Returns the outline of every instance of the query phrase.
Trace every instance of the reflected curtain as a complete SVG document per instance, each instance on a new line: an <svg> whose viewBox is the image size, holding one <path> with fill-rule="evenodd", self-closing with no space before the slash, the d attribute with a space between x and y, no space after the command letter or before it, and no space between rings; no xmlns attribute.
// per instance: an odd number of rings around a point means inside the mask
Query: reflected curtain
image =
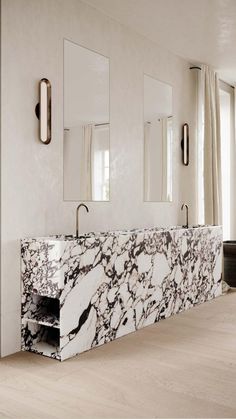
<svg viewBox="0 0 236 419"><path fill-rule="evenodd" d="M148 201L151 199L150 194L150 165L151 167L150 160L150 123L146 122L144 124L144 201Z"/></svg>
<svg viewBox="0 0 236 419"><path fill-rule="evenodd" d="M93 124L83 125L83 157L82 161L83 163L81 167L81 178L82 184L81 186L84 193L83 192L84 198L82 199L87 200L92 200L92 144L94 133L94 126Z"/></svg>
<svg viewBox="0 0 236 419"><path fill-rule="evenodd" d="M217 73L208 66L203 65L201 70L198 75L198 127L199 167L199 171L198 175L199 179L199 196L200 222L207 224L222 224L222 208L221 185L221 149L220 124L219 82Z"/></svg>

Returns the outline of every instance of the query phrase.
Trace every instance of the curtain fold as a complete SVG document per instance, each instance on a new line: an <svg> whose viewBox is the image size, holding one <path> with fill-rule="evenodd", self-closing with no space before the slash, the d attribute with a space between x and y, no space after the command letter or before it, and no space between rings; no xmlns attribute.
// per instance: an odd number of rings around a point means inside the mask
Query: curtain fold
<svg viewBox="0 0 236 419"><path fill-rule="evenodd" d="M84 201L85 200L92 200L92 144L94 132L94 126L93 124L83 125L83 156L81 168L81 190L83 190Z"/></svg>
<svg viewBox="0 0 236 419"><path fill-rule="evenodd" d="M200 126L198 130L198 145L200 152L199 158L203 161L198 163L203 172L198 174L200 187L199 190L199 208L202 204L202 209L203 213L200 217L205 224L222 224L222 202L221 179L221 149L220 124L219 82L217 73L208 66L203 65L199 75L199 113L200 117L199 122Z"/></svg>
<svg viewBox="0 0 236 419"><path fill-rule="evenodd" d="M163 163L162 170L162 193L161 200L164 201L168 201L169 197L168 196L168 151L169 153L168 146L168 117L164 117L160 119L160 121L162 125L162 159Z"/></svg>
<svg viewBox="0 0 236 419"><path fill-rule="evenodd" d="M146 122L144 124L144 201L149 201L150 199L150 166L151 168L150 159L150 123Z"/></svg>

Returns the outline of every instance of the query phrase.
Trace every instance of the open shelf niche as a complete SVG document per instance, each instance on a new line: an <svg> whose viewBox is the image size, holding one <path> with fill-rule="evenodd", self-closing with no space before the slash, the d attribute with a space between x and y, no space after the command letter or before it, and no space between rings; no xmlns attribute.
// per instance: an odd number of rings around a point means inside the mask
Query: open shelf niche
<svg viewBox="0 0 236 419"><path fill-rule="evenodd" d="M29 322L35 323L56 328L59 328L59 314L60 310L59 309L60 305L59 303L59 299L52 298L44 296L42 296L32 293L28 300L28 304L26 305L26 309L23 315L23 319Z"/></svg>

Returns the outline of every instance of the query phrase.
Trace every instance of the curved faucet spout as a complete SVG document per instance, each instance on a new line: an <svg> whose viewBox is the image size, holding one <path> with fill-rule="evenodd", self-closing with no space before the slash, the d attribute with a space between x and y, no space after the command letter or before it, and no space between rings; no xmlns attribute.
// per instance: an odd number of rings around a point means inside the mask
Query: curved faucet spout
<svg viewBox="0 0 236 419"><path fill-rule="evenodd" d="M84 207L86 210L88 214L89 210L87 206L83 203L79 205L78 206L76 212L76 238L78 238L79 234L79 209L82 207Z"/></svg>
<svg viewBox="0 0 236 419"><path fill-rule="evenodd" d="M188 228L189 226L189 219L188 214L189 208L187 204L185 203L183 203L181 207L181 209L182 211L185 207L186 211L186 223L184 227Z"/></svg>

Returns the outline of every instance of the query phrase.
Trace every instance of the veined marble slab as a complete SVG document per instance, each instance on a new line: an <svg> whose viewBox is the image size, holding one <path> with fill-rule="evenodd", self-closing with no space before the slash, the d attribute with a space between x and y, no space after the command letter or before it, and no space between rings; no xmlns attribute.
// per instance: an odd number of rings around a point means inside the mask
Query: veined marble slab
<svg viewBox="0 0 236 419"><path fill-rule="evenodd" d="M222 257L222 229L218 226L207 226L187 229L178 226L165 229L156 228L102 233L90 233L76 238L72 236L56 236L44 238L24 239L21 244L22 254L22 349L36 352L62 360L122 336L201 303L221 295ZM44 298L59 300L58 314L53 307L52 327L50 333L50 311L53 306L46 302L46 309L41 310ZM59 327L58 336L54 327ZM36 301L32 296L37 293Z"/></svg>

